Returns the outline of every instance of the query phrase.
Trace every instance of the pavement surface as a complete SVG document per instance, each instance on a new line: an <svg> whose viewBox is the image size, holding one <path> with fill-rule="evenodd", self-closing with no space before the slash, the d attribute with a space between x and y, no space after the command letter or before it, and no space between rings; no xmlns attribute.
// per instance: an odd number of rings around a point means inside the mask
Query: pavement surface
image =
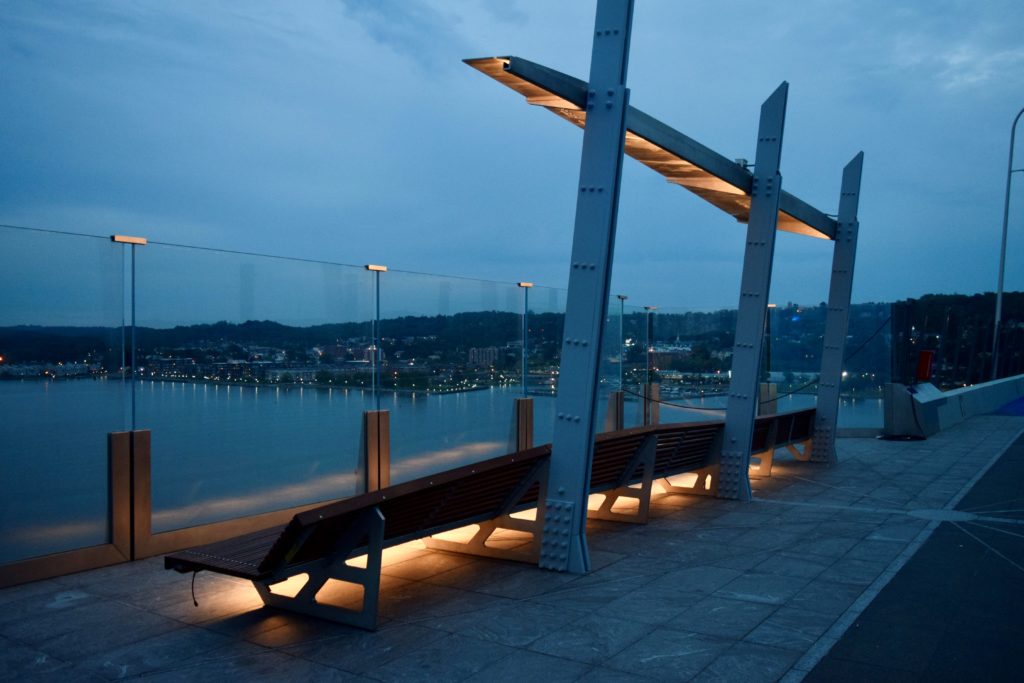
<svg viewBox="0 0 1024 683"><path fill-rule="evenodd" d="M1017 441L942 520L924 544L862 614L806 679L810 681L1020 681L1024 675L1024 652L1019 647L1024 628L1024 436Z"/></svg>
<svg viewBox="0 0 1024 683"><path fill-rule="evenodd" d="M195 584L198 608L192 602L189 576L163 570L160 557L0 591L0 679L101 681L136 678L158 681L292 680L743 681L856 680L997 679L1013 674L1019 658L1009 646L1013 631L1020 633L1021 545L1020 441L1024 418L1010 414L973 418L925 441L839 440L840 463L832 468L778 457L771 477L754 480L755 501L744 503L678 495L658 495L652 503L652 520L646 526L596 521L588 528L594 571L584 577L548 572L528 566L431 551L418 542L387 551L382 583L380 628L372 633L263 607L250 583L200 572Z"/></svg>

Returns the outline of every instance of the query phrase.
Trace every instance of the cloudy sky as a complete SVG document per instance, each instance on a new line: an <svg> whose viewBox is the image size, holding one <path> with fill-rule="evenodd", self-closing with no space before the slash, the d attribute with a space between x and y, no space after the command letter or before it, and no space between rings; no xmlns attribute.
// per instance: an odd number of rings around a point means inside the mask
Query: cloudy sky
<svg viewBox="0 0 1024 683"><path fill-rule="evenodd" d="M595 2L534 0L304 0L300 2L0 1L0 223L101 234L122 232L170 242L358 264L383 263L395 269L564 286L567 279L582 132L462 64L462 58L514 54L585 79L588 71ZM637 0L628 84L632 104L729 157L753 158L759 105L783 79L791 83L782 163L783 187L830 214L836 211L841 168L859 150L866 152L855 301L885 301L933 292L975 292L995 289L1010 122L1024 102L1024 2L974 1L697 2ZM692 310L736 306L745 227L630 159L623 180L613 288L637 302ZM814 304L826 298L831 244L782 232L779 237L772 299ZM1024 289L1024 175L1018 173L1012 203L1007 289ZM1016 166L1024 167L1024 130Z"/></svg>

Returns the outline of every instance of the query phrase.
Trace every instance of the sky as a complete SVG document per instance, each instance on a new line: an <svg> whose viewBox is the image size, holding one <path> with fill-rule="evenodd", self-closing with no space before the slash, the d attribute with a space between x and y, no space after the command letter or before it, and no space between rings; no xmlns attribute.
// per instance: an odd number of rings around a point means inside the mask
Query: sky
<svg viewBox="0 0 1024 683"><path fill-rule="evenodd" d="M462 63L463 58L514 54L584 79L588 76L595 2L534 0L305 0L293 2L0 1L0 223L96 234L134 234L158 241L352 264L378 263L400 270L565 287L568 277L582 132ZM785 79L790 85L781 169L783 188L827 213L836 213L841 169L858 151L865 151L854 301L889 301L931 293L970 293L995 290L1011 120L1024 103L1024 3L921 1L698 2L636 0L628 79L632 104L729 158L754 158L759 105ZM745 226L631 159L623 174L612 289L638 305L695 310L734 308L738 301ZM814 304L827 299L832 243L781 232L777 241L771 300ZM1024 290L1024 174L1015 174L1005 288ZM1015 168L1024 167L1024 134L1020 131Z"/></svg>

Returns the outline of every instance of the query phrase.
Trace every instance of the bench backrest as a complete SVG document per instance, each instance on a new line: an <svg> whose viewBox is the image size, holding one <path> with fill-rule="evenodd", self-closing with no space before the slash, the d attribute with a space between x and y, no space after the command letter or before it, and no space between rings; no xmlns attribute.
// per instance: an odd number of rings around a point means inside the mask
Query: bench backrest
<svg viewBox="0 0 1024 683"><path fill-rule="evenodd" d="M279 567L311 561L330 554L338 540L366 510L376 506L385 517L384 546L390 546L496 517L511 503L536 504L540 489L537 474L550 461L551 445L540 447L487 460L339 501L295 515L278 538L260 565L260 571L270 571Z"/></svg>
<svg viewBox="0 0 1024 683"><path fill-rule="evenodd" d="M641 427L597 435L591 473L591 492L600 492L629 483L637 483L642 477L642 470L638 465L633 472L626 473L624 482L624 470L629 466L645 439L653 435L657 439L654 469L655 478L691 471L707 464L713 454L715 442L724 428L721 420L695 423L674 423Z"/></svg>
<svg viewBox="0 0 1024 683"><path fill-rule="evenodd" d="M773 448L777 448L801 442L813 437L813 425L816 413L815 407L791 412L756 417L752 442L752 453L758 453Z"/></svg>

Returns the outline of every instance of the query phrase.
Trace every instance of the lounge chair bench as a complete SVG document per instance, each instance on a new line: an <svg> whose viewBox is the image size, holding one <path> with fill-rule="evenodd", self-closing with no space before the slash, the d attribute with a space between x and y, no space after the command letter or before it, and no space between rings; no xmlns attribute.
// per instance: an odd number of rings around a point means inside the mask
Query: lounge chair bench
<svg viewBox="0 0 1024 683"><path fill-rule="evenodd" d="M648 519L651 493L655 479L664 479L662 486L669 492L710 495L714 492L715 465L713 461L719 449L723 426L721 421L693 423L674 423L650 426L599 435L596 439L591 478L591 494L599 493L605 496L600 507L589 511L590 518L616 521L645 523ZM634 498L640 501L635 512L621 512L612 510L619 498ZM691 472L697 476L691 486L681 486L671 483L668 477Z"/></svg>
<svg viewBox="0 0 1024 683"><path fill-rule="evenodd" d="M483 529L511 528L532 533L534 539L524 548L508 550L486 548L483 541L460 545L460 549L472 553L477 546L485 547L487 555L538 561L544 515L551 446L544 446L480 462L314 508L295 515L289 524L182 551L165 557L165 568L184 573L207 570L251 580L266 604L370 629L376 628L382 552L385 548L478 522ZM317 602L317 593L332 579L363 586L363 599L360 609ZM274 585L298 574L307 574L309 579L293 597L274 592ZM536 519L528 520L511 517L512 512L537 506ZM366 552L366 568L346 564L349 558Z"/></svg>
<svg viewBox="0 0 1024 683"><path fill-rule="evenodd" d="M797 460L805 461L809 460L816 413L814 407L792 412L761 416L755 419L754 432L752 442L752 476L769 477L773 466L775 450L786 447Z"/></svg>

